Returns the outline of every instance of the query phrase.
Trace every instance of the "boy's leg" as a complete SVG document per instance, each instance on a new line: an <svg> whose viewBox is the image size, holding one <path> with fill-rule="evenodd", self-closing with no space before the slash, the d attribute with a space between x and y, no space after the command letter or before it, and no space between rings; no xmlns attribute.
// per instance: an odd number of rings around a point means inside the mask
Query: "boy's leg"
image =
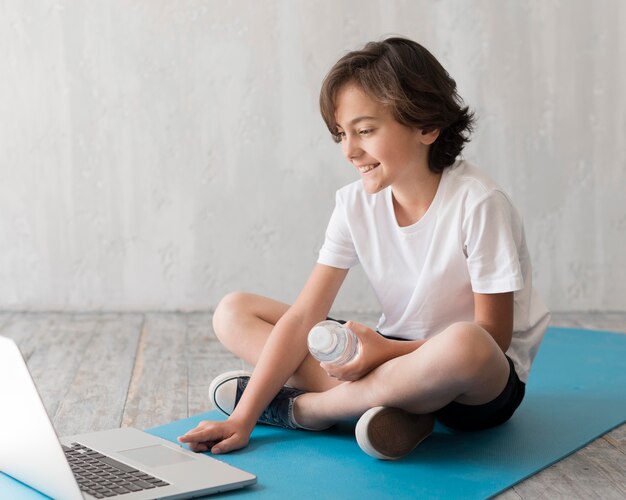
<svg viewBox="0 0 626 500"><path fill-rule="evenodd" d="M266 341L275 325L288 309L289 305L263 296L240 292L236 292L228 295L221 300L213 316L213 328L220 342L231 352L251 365L255 366ZM329 377L314 358L307 356L296 372L292 376L287 383L300 389L318 392L325 391L340 384L337 380Z"/></svg>
<svg viewBox="0 0 626 500"><path fill-rule="evenodd" d="M303 394L294 401L294 416L298 423L308 427L330 425L342 419L360 416L371 407L384 406L400 408L413 413L421 414L432 413L453 401L470 405L478 405L490 402L500 394L506 385L509 374L509 364L504 354L495 341L485 330L473 323L456 323L429 340L413 352L386 362L361 379L353 382L345 382L325 392Z"/></svg>

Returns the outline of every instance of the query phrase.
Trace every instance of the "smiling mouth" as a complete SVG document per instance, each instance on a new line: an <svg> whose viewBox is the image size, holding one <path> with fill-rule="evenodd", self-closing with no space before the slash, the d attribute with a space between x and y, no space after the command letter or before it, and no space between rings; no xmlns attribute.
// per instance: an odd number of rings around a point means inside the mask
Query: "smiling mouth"
<svg viewBox="0 0 626 500"><path fill-rule="evenodd" d="M359 166L357 167L360 173L365 173L369 172L374 169L378 166L380 165L380 163L376 163L374 164Z"/></svg>

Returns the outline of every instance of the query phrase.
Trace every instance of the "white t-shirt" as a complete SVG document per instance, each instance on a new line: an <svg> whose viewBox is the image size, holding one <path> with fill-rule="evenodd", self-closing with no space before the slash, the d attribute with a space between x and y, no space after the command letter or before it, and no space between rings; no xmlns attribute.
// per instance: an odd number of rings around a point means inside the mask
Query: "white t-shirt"
<svg viewBox="0 0 626 500"><path fill-rule="evenodd" d="M399 227L395 216L390 187L372 195L365 192L361 181L354 182L336 192L336 206L329 222L324 243L317 262L344 270L361 263L380 303L383 313L376 328L383 334L406 339L428 339L457 321L474 321L474 292L483 294L514 292L514 333L507 355L513 360L519 379L527 381L530 368L549 321L549 313L532 286L532 271L521 218L508 197L498 185L476 167L466 161L458 161L443 172L437 192L428 210L420 220L411 226Z"/></svg>

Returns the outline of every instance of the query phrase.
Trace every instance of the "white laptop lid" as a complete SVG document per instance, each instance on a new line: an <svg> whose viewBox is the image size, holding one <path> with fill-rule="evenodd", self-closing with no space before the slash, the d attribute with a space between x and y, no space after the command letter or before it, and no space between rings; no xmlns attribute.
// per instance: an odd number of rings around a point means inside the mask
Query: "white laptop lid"
<svg viewBox="0 0 626 500"><path fill-rule="evenodd" d="M19 349L13 340L0 336L0 400L2 407L0 414L0 470L5 473L54 498L83 500L83 496L78 487L49 418Z"/></svg>

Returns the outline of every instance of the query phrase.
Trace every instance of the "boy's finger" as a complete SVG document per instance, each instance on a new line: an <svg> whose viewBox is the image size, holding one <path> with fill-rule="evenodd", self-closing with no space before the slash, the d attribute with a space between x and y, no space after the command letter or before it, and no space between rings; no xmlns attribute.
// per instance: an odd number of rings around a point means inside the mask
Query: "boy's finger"
<svg viewBox="0 0 626 500"><path fill-rule="evenodd" d="M206 427L201 429L193 429L184 434L183 437L194 436L196 436L201 435L207 431Z"/></svg>
<svg viewBox="0 0 626 500"><path fill-rule="evenodd" d="M352 321L348 321L345 326L351 331L357 335L358 336L365 333L368 328L364 325Z"/></svg>
<svg viewBox="0 0 626 500"><path fill-rule="evenodd" d="M210 441L214 434L215 434L215 430L214 426L205 426L204 428L200 428L192 429L182 436L178 437L179 442L189 442L193 441L197 442L202 441Z"/></svg>
<svg viewBox="0 0 626 500"><path fill-rule="evenodd" d="M225 453L241 448L243 445L240 438L236 433L228 438L223 440L215 445L211 448L211 453L216 454Z"/></svg>
<svg viewBox="0 0 626 500"><path fill-rule="evenodd" d="M204 452L208 451L209 447L204 443L190 443L189 447L192 451L197 452Z"/></svg>
<svg viewBox="0 0 626 500"><path fill-rule="evenodd" d="M360 324L350 320L345 323L345 327L353 331L359 329Z"/></svg>
<svg viewBox="0 0 626 500"><path fill-rule="evenodd" d="M197 426L189 431L187 432L189 433L201 431L211 426L215 423L214 422L205 420L199 422Z"/></svg>

